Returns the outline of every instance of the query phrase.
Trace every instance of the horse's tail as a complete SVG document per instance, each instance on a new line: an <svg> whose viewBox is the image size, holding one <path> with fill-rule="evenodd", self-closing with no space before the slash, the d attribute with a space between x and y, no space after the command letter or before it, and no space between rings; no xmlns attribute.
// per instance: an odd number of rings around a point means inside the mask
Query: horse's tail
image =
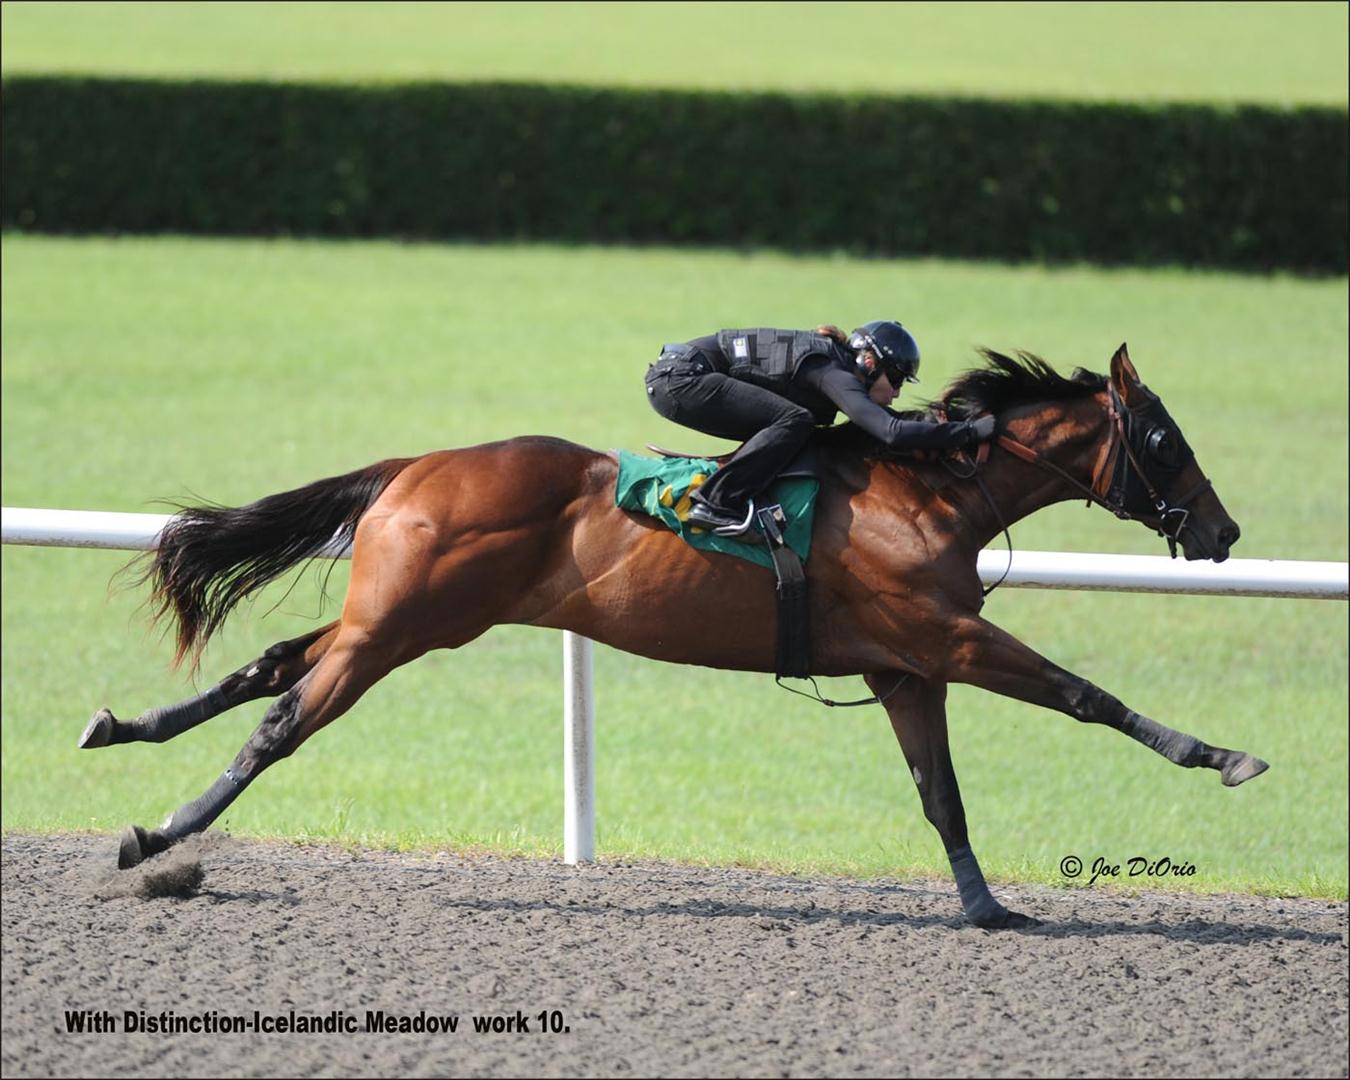
<svg viewBox="0 0 1350 1080"><path fill-rule="evenodd" d="M389 484L415 458L387 460L341 476L320 480L292 491L271 495L239 508L219 506L182 506L166 525L138 583L151 581L154 622L171 614L177 624L175 668L190 652L194 668L205 645L238 602L300 562L320 554L331 541L341 546L351 542L358 521Z"/></svg>

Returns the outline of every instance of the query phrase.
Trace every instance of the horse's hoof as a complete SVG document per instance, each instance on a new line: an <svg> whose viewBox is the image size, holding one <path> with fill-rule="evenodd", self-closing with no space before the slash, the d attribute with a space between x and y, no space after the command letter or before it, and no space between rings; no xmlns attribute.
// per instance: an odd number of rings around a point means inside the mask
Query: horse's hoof
<svg viewBox="0 0 1350 1080"><path fill-rule="evenodd" d="M130 869L140 863L151 854L148 834L144 828L136 825L131 825L123 833L120 844L118 866L120 870Z"/></svg>
<svg viewBox="0 0 1350 1080"><path fill-rule="evenodd" d="M1221 773L1222 782L1225 786L1234 787L1266 771L1269 767L1268 763L1245 752L1234 757L1223 769Z"/></svg>
<svg viewBox="0 0 1350 1080"><path fill-rule="evenodd" d="M978 918L970 918L977 927L984 929L1027 929L1041 925L1041 921L1017 912L1010 911L999 906L998 910Z"/></svg>
<svg viewBox="0 0 1350 1080"><path fill-rule="evenodd" d="M104 747L111 743L117 721L113 714L106 708L101 708L94 715L84 730L77 745L81 749L88 749Z"/></svg>

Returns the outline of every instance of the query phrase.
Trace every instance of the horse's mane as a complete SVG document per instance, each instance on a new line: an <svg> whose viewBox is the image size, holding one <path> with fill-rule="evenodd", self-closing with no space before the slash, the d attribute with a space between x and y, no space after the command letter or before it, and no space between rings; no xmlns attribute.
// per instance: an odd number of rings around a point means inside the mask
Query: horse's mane
<svg viewBox="0 0 1350 1080"><path fill-rule="evenodd" d="M1078 398L1098 392L1106 386L1107 377L1078 368L1068 377L1061 375L1048 363L1034 354L1018 351L1015 358L986 348L979 348L985 365L961 372L938 399L928 402L918 409L898 411L898 415L908 419L928 421L959 420L985 413L997 414L1018 406L1037 402ZM823 444L851 449L870 455L886 451L881 444L850 422L821 432Z"/></svg>
<svg viewBox="0 0 1350 1080"><path fill-rule="evenodd" d="M949 386L937 404L944 408L949 418L960 419L986 412L996 414L1021 405L1043 401L1073 399L1096 393L1105 388L1107 377L1078 368L1067 378L1061 375L1048 363L1036 355L1019 351L1016 359L983 347L979 351L986 361L985 366L965 371ZM930 406L925 415L932 419L934 406Z"/></svg>

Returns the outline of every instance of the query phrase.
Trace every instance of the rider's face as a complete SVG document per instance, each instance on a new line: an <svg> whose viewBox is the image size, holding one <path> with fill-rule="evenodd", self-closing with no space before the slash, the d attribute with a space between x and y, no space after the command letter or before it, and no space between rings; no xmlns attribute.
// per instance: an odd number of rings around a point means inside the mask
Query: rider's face
<svg viewBox="0 0 1350 1080"><path fill-rule="evenodd" d="M898 389L893 386L887 375L883 373L872 384L868 392L870 399L879 405L886 406L890 405L898 395Z"/></svg>

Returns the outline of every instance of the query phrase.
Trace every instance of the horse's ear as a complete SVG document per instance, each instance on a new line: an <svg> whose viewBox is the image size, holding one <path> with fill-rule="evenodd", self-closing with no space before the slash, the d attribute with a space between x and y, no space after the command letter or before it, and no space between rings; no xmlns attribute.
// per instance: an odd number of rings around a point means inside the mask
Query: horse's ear
<svg viewBox="0 0 1350 1080"><path fill-rule="evenodd" d="M1136 394L1137 389L1142 385L1139 376L1130 359L1126 343L1122 343L1111 359L1110 369L1112 381L1118 393L1127 401Z"/></svg>

